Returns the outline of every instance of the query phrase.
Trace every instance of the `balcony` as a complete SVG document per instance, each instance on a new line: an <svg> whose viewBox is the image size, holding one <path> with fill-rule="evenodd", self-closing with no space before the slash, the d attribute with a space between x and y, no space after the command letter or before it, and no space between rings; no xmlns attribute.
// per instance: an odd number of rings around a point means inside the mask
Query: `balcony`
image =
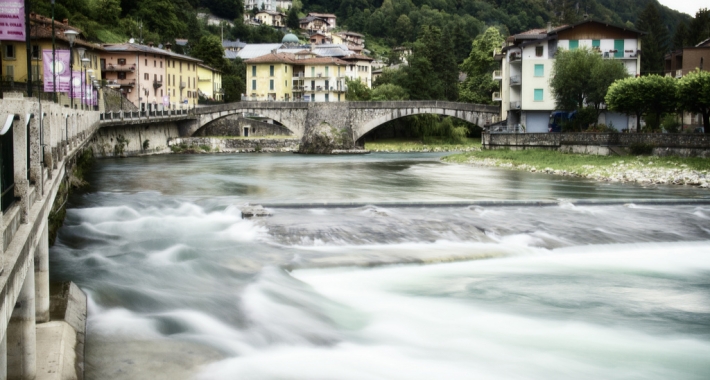
<svg viewBox="0 0 710 380"><path fill-rule="evenodd" d="M520 75L510 76L510 85L513 86L517 86L521 85L521 77Z"/></svg>
<svg viewBox="0 0 710 380"><path fill-rule="evenodd" d="M159 80L154 80L153 83L154 90L155 89L162 87L163 83L163 82Z"/></svg>
<svg viewBox="0 0 710 380"><path fill-rule="evenodd" d="M135 87L135 80L107 80L105 84L109 87Z"/></svg>
<svg viewBox="0 0 710 380"><path fill-rule="evenodd" d="M512 63L517 62L521 62L522 58L522 55L518 53L514 53L510 55L510 57L509 61Z"/></svg>
<svg viewBox="0 0 710 380"><path fill-rule="evenodd" d="M493 80L502 80L502 74L501 70L495 70L493 73Z"/></svg>
<svg viewBox="0 0 710 380"><path fill-rule="evenodd" d="M302 92L304 88L303 86L293 86L292 89L293 92Z"/></svg>
<svg viewBox="0 0 710 380"><path fill-rule="evenodd" d="M520 101L516 101L514 102L510 102L510 109L513 110L519 110L521 107L521 103Z"/></svg>
<svg viewBox="0 0 710 380"><path fill-rule="evenodd" d="M604 59L629 59L636 60L640 53L640 50L626 50L622 51L611 49L613 50L606 51L601 53Z"/></svg>
<svg viewBox="0 0 710 380"><path fill-rule="evenodd" d="M502 100L500 92L493 92L492 97L492 101L497 102L495 101L500 101Z"/></svg>
<svg viewBox="0 0 710 380"><path fill-rule="evenodd" d="M136 70L135 64L128 65L124 64L125 65L111 64L106 64L106 65L102 67L102 71L107 72L132 72Z"/></svg>
<svg viewBox="0 0 710 380"><path fill-rule="evenodd" d="M186 88L186 82L180 82L180 89L182 89Z"/></svg>

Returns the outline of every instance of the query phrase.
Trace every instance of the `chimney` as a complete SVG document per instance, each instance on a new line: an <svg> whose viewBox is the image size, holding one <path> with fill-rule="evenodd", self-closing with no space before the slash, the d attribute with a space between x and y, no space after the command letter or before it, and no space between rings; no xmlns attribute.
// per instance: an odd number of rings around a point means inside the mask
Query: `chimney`
<svg viewBox="0 0 710 380"><path fill-rule="evenodd" d="M165 46L167 51L170 52L171 52L171 50L172 44L169 42L167 42Z"/></svg>
<svg viewBox="0 0 710 380"><path fill-rule="evenodd" d="M553 23L549 22L547 24L547 31L548 33L552 31L552 24Z"/></svg>

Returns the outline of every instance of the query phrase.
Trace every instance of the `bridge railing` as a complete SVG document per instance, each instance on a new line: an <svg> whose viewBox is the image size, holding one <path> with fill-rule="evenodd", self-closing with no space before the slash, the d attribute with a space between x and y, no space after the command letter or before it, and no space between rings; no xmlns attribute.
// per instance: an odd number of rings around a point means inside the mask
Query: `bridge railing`
<svg viewBox="0 0 710 380"><path fill-rule="evenodd" d="M100 121L105 122L124 120L156 119L165 118L183 117L190 115L190 110L186 109L164 109L160 110L140 111L128 111L108 112L100 114Z"/></svg>

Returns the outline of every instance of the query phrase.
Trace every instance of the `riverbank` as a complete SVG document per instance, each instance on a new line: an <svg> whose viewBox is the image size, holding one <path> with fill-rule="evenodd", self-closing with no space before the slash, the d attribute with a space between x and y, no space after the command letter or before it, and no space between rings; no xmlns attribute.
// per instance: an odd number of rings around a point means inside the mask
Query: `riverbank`
<svg viewBox="0 0 710 380"><path fill-rule="evenodd" d="M469 152L476 151L481 149L481 138L469 138L460 143L450 143L440 140L431 139L424 143L420 140L402 139L383 139L365 143L365 149L374 152L394 153L417 152Z"/></svg>
<svg viewBox="0 0 710 380"><path fill-rule="evenodd" d="M527 150L482 150L453 155L442 158L444 162L481 166L506 168L558 175L580 177L609 182L633 182L643 184L666 184L696 186L704 188L710 187L710 159L702 158L658 157L644 156L630 157L598 156L570 154L547 150L531 149Z"/></svg>

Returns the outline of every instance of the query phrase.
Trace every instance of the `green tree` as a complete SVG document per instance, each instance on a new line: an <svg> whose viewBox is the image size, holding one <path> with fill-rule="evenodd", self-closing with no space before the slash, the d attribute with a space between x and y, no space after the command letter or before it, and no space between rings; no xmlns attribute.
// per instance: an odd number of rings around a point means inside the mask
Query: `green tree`
<svg viewBox="0 0 710 380"><path fill-rule="evenodd" d="M384 84L373 89L371 93L371 100L377 101L394 100L409 100L409 95L405 89L399 86L392 84Z"/></svg>
<svg viewBox="0 0 710 380"><path fill-rule="evenodd" d="M641 46L643 50L643 57L641 61L641 70L642 74L659 73L663 72L665 55L668 51L668 42L669 38L668 29L664 24L660 14L654 2L649 2L644 11L640 14L636 25L638 29L647 33L641 37Z"/></svg>
<svg viewBox="0 0 710 380"><path fill-rule="evenodd" d="M643 115L651 116L648 120L655 120L660 122L661 116L675 109L677 100L676 91L676 82L674 78L656 75L647 75L649 76L627 78L614 82L610 87L605 99L610 110L630 114L636 115L637 125L637 131L640 131L640 120ZM652 130L658 126L650 125Z"/></svg>
<svg viewBox="0 0 710 380"><path fill-rule="evenodd" d="M371 93L369 88L359 78L353 80L346 78L347 91L346 96L346 100L353 101L365 101L370 100Z"/></svg>
<svg viewBox="0 0 710 380"><path fill-rule="evenodd" d="M105 25L113 26L118 25L119 19L121 15L121 4L120 0L99 0L94 4L96 4L96 8L94 12L97 21Z"/></svg>
<svg viewBox="0 0 710 380"><path fill-rule="evenodd" d="M221 70L223 70L225 65L224 51L219 37L212 35L201 37L198 43L192 48L191 53L193 57L200 59L206 64L214 68Z"/></svg>
<svg viewBox="0 0 710 380"><path fill-rule="evenodd" d="M397 39L397 43L400 44L411 40L413 29L411 21L407 15L401 14L397 20L394 27L394 33Z"/></svg>
<svg viewBox="0 0 710 380"><path fill-rule="evenodd" d="M693 46L710 37L710 11L708 8L704 8L698 11L695 16L691 21L689 26L687 45Z"/></svg>
<svg viewBox="0 0 710 380"><path fill-rule="evenodd" d="M596 126L600 114L603 110L602 106L605 102L605 98L609 88L615 81L629 77L627 69L622 62L615 60L611 60L595 59L590 73L589 88L586 99L586 104L594 109L594 118L593 122Z"/></svg>
<svg viewBox="0 0 710 380"><path fill-rule="evenodd" d="M578 49L574 50L559 50L552 67L551 74L550 85L553 96L555 97L557 109L564 110L578 110L584 107L585 100L591 91L591 87L590 83L592 70L597 63L602 60L599 55L587 49ZM587 73L587 75L580 75L580 73Z"/></svg>
<svg viewBox="0 0 710 380"><path fill-rule="evenodd" d="M208 8L217 16L230 20L242 18L243 10L244 6L241 0L203 0L202 3Z"/></svg>
<svg viewBox="0 0 710 380"><path fill-rule="evenodd" d="M710 72L697 69L682 78L678 81L678 97L680 108L685 111L702 114L704 130L706 134L710 133Z"/></svg>
<svg viewBox="0 0 710 380"><path fill-rule="evenodd" d="M673 49L681 49L688 45L689 34L687 24L685 21L681 21L677 27L672 41Z"/></svg>
<svg viewBox="0 0 710 380"><path fill-rule="evenodd" d="M473 41L471 50L469 55L460 66L460 70L464 72L467 76L465 81L459 85L459 94L460 100L466 102L486 104L492 102L491 97L493 92L499 90L499 82L492 79L492 74L499 66L493 56L494 49L500 49L504 41L498 29L494 27L490 27L480 36Z"/></svg>
<svg viewBox="0 0 710 380"><path fill-rule="evenodd" d="M300 27L299 21L298 12L295 7L292 7L289 11L287 17L287 26L292 29L295 30L299 29Z"/></svg>

